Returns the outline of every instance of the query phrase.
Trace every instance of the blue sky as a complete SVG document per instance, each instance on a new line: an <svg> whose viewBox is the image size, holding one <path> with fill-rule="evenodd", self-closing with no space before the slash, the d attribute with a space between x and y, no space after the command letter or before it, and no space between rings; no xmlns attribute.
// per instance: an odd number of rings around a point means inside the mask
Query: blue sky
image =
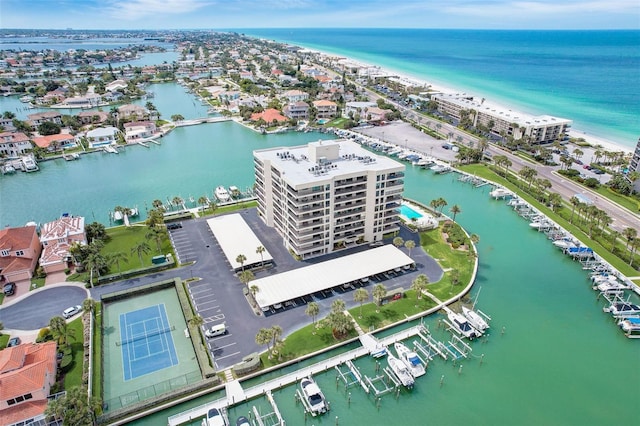
<svg viewBox="0 0 640 426"><path fill-rule="evenodd" d="M0 28L95 29L197 29L326 27L411 28L530 29L640 29L640 1L633 0L396 0L91 0L0 0Z"/></svg>

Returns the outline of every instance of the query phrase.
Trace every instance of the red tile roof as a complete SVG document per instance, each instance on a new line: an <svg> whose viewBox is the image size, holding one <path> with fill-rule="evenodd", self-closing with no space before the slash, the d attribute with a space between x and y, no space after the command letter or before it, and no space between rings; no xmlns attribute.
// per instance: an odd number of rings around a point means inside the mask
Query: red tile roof
<svg viewBox="0 0 640 426"><path fill-rule="evenodd" d="M12 352L18 352L18 354L23 354L23 363L21 367L9 370L2 368L0 376L0 400L5 401L12 398L41 390L54 381L57 367L56 358L57 344L52 341L44 343L36 344L24 344L9 348L4 349L0 353L8 351L11 352L6 356L9 360L13 360L15 356Z"/></svg>
<svg viewBox="0 0 640 426"><path fill-rule="evenodd" d="M48 148L52 142L57 141L62 142L71 141L75 140L74 136L69 134L56 134L52 135L37 137L33 138L33 142L38 146L42 148Z"/></svg>
<svg viewBox="0 0 640 426"><path fill-rule="evenodd" d="M3 424L14 424L26 420L31 419L44 413L47 406L47 400L40 400L36 401L30 401L11 406L11 407L1 411Z"/></svg>
<svg viewBox="0 0 640 426"><path fill-rule="evenodd" d="M12 142L15 143L24 142L29 140L29 139L24 133L20 132L4 132L0 133L0 143Z"/></svg>
<svg viewBox="0 0 640 426"><path fill-rule="evenodd" d="M270 108L261 113L255 113L251 115L251 121L257 121L261 118L268 123L272 123L274 119L278 122L284 122L288 120L287 118L282 115L277 109Z"/></svg>
<svg viewBox="0 0 640 426"><path fill-rule="evenodd" d="M12 252L19 250L25 250L30 249L32 238L37 237L35 225L17 228L8 228L0 230L0 251L5 250ZM17 257L11 254L8 256L0 256L0 268L5 275L14 272L22 271L31 269L33 259L25 257Z"/></svg>

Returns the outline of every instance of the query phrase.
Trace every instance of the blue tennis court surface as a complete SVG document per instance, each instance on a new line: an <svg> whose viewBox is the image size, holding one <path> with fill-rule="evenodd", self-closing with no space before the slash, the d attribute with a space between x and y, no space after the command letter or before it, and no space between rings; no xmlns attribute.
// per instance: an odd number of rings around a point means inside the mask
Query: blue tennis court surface
<svg viewBox="0 0 640 426"><path fill-rule="evenodd" d="M171 332L176 328L169 325L164 303L121 314L119 320L122 341L115 343L121 346L123 363L124 381L129 380L178 364L178 360Z"/></svg>

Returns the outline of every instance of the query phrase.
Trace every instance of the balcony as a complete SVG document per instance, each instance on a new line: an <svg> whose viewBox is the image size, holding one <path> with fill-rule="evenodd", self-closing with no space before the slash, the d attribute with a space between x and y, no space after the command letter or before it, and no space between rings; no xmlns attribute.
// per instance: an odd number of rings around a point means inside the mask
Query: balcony
<svg viewBox="0 0 640 426"><path fill-rule="evenodd" d="M337 195L336 196L345 194L353 192L366 190L366 185L363 184L359 185L353 185L334 190L334 195Z"/></svg>
<svg viewBox="0 0 640 426"><path fill-rule="evenodd" d="M364 182L368 181L367 180L366 176L362 176L355 178L351 178L335 181L334 184L335 188L343 187L345 186L352 185Z"/></svg>
<svg viewBox="0 0 640 426"><path fill-rule="evenodd" d="M336 197L334 202L336 205L346 201L351 201L366 198L366 193L367 192L364 191L353 194L350 194Z"/></svg>
<svg viewBox="0 0 640 426"><path fill-rule="evenodd" d="M352 215L360 213L364 211L364 207L357 207L355 208L338 211L334 211L334 218L338 218Z"/></svg>

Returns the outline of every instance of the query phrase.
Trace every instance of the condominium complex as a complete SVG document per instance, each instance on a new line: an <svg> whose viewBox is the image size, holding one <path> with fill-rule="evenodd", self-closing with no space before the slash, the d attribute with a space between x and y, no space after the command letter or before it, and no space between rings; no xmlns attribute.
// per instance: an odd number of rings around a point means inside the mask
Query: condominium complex
<svg viewBox="0 0 640 426"><path fill-rule="evenodd" d="M346 140L312 142L305 146L273 148L254 151L254 162L259 215L268 226L274 227L283 238L284 245L301 258L309 258L325 254L360 243L380 241L384 234L395 232L399 229L398 209L401 201L404 185L403 179L405 166L387 157L376 155L364 149L354 142Z"/></svg>
<svg viewBox="0 0 640 426"><path fill-rule="evenodd" d="M629 172L633 172L634 171L640 173L640 137L636 146L630 163ZM634 183L634 187L635 191L640 192L640 179L636 179Z"/></svg>
<svg viewBox="0 0 640 426"><path fill-rule="evenodd" d="M437 102L439 111L460 120L466 111L472 121L474 127L480 124L488 128L493 134L516 139L528 139L530 144L547 144L555 141L568 139L568 133L571 127L572 121L547 115L535 116L502 108L485 102L484 99L478 100L469 95L463 94L436 94L431 97Z"/></svg>

